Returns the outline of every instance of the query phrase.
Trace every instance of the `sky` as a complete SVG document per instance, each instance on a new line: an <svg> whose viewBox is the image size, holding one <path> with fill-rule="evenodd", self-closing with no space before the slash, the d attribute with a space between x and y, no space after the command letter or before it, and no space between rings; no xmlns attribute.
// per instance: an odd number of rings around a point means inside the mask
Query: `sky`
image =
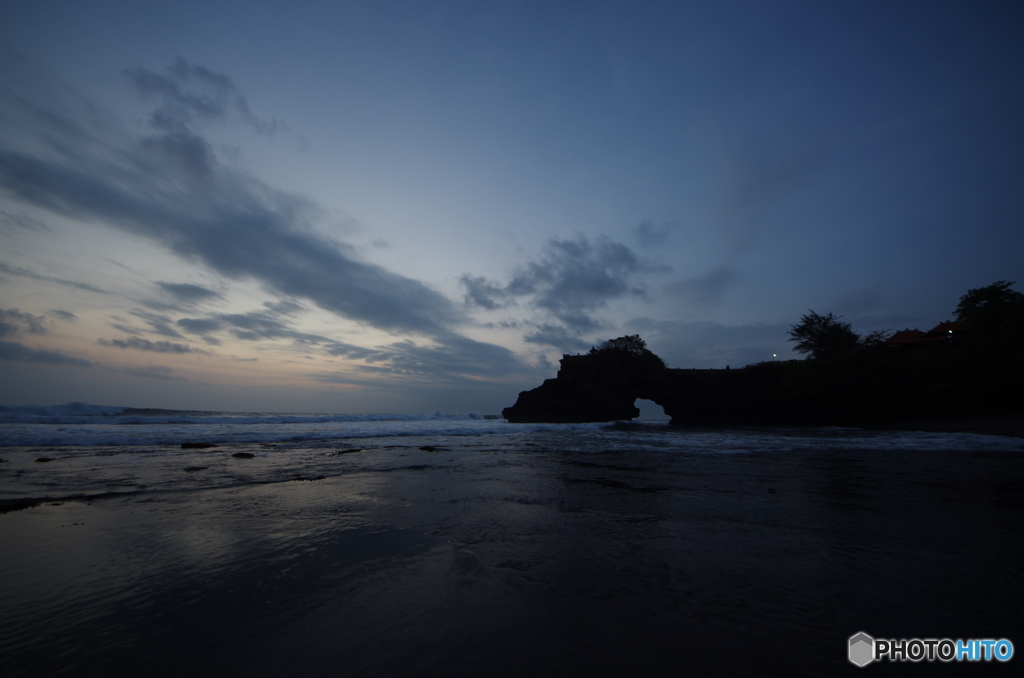
<svg viewBox="0 0 1024 678"><path fill-rule="evenodd" d="M289 412L496 413L556 371L558 359L618 336L637 333L673 368L718 368L796 357L786 331L810 310L840 315L859 332L931 327L951 317L962 293L1001 280L1024 281L1024 11L1014 3L910 2L174 2L65 2L6 0L0 7L0 405L48 405L75 401L136 407Z"/></svg>

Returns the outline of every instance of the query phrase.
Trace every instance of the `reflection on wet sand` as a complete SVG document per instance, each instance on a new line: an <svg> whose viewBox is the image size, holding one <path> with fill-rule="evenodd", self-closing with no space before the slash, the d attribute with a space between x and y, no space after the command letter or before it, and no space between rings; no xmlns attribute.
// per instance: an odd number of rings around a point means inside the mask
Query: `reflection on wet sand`
<svg viewBox="0 0 1024 678"><path fill-rule="evenodd" d="M593 454L517 449L404 452L323 480L134 495L27 509L0 516L4 557L0 569L0 648L13 676L129 674L185 675L638 675L683 666L692 674L793 672L826 676L847 666L844 642L860 629L884 637L1024 637L1019 608L1024 599L1024 539L1019 528L1024 502L1024 456L1014 452L974 453L828 449L721 455L612 452Z"/></svg>

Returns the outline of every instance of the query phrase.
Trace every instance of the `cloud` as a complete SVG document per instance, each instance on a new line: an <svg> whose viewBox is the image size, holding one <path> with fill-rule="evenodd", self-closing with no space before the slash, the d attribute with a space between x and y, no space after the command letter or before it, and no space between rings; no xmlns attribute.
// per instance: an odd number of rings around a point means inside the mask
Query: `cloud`
<svg viewBox="0 0 1024 678"><path fill-rule="evenodd" d="M51 315L65 321L70 322L77 320L77 317L74 313L67 311L55 309L52 309L47 312Z"/></svg>
<svg viewBox="0 0 1024 678"><path fill-rule="evenodd" d="M40 349L33 349L16 342L0 341L0 360L39 363L88 367L94 364L87 360L74 357L59 352Z"/></svg>
<svg viewBox="0 0 1024 678"><path fill-rule="evenodd" d="M495 310L508 304L499 302L494 299L507 296L503 288L481 276L473 276L469 274L463 274L459 279L460 285L465 289L464 302L467 306L474 306L490 310Z"/></svg>
<svg viewBox="0 0 1024 678"><path fill-rule="evenodd" d="M587 332L603 327L603 323L591 314L614 299L646 296L647 290L642 275L667 272L668 268L641 258L628 247L602 236L592 238L578 234L574 239L550 239L536 258L516 270L508 283L504 285L467 274L460 277L460 283L466 291L465 304L492 310L506 305L515 297L528 298L531 306L549 314L564 324L568 331L576 333Z"/></svg>
<svg viewBox="0 0 1024 678"><path fill-rule="evenodd" d="M331 342L326 348L326 352L330 355L356 360L370 359L377 360L385 359L385 355L381 350L362 347L342 342Z"/></svg>
<svg viewBox="0 0 1024 678"><path fill-rule="evenodd" d="M543 324L538 326L537 331L524 336L524 342L551 346L565 352L586 350L591 345L580 338L569 334L565 328L559 325Z"/></svg>
<svg viewBox="0 0 1024 678"><path fill-rule="evenodd" d="M157 282L156 284L163 290L180 302L188 304L192 304L217 298L221 298L222 294L198 285L183 283Z"/></svg>
<svg viewBox="0 0 1024 678"><path fill-rule="evenodd" d="M190 333L203 335L220 330L222 326L219 321L211 318L181 318L175 323Z"/></svg>
<svg viewBox="0 0 1024 678"><path fill-rule="evenodd" d="M131 327L122 323L111 323L111 326L121 332L131 335L141 335L142 331L136 328Z"/></svg>
<svg viewBox="0 0 1024 678"><path fill-rule="evenodd" d="M327 351L346 357L364 360L367 364L352 366L356 374L321 373L310 375L313 379L327 383L376 384L386 381L405 383L477 385L530 371L509 349L456 335L452 335L433 345L425 345L405 340L372 349L366 349L337 343ZM359 378L358 373L369 375L367 379Z"/></svg>
<svg viewBox="0 0 1024 678"><path fill-rule="evenodd" d="M148 365L146 366L125 367L117 368L109 368L110 370L138 377L183 381L190 381L186 378L174 375L174 370L169 367L157 365Z"/></svg>
<svg viewBox="0 0 1024 678"><path fill-rule="evenodd" d="M11 266L0 261L0 271L13 275L44 281L50 282L79 289L104 294L108 292L90 284L39 274L27 269Z"/></svg>
<svg viewBox="0 0 1024 678"><path fill-rule="evenodd" d="M304 306L292 300L286 299L275 302L264 302L264 306L274 313L281 315L294 315L306 310Z"/></svg>
<svg viewBox="0 0 1024 678"><path fill-rule="evenodd" d="M10 309L6 310L0 309L0 337L17 334L23 331L34 334L45 334L47 330L43 323L47 319L43 316L34 316L28 313L21 312L17 309Z"/></svg>
<svg viewBox="0 0 1024 678"><path fill-rule="evenodd" d="M185 344L175 343L164 341L159 341L155 342L135 336L131 336L125 339L116 339L108 340L101 338L97 341L102 345L124 349L131 348L139 350L163 353L175 353L179 354L188 353L199 353L211 355L211 352L191 347Z"/></svg>
<svg viewBox="0 0 1024 678"><path fill-rule="evenodd" d="M246 99L229 76L216 73L203 66L189 63L186 59L180 57L163 74L143 68L128 69L124 72L136 89L144 98L161 102L150 116L150 122L155 128L173 132L183 131L198 120L212 120L225 121L231 116L235 116L262 134L272 134L287 128L278 120L264 120L252 114Z"/></svg>
<svg viewBox="0 0 1024 678"><path fill-rule="evenodd" d="M331 341L325 337L293 330L287 325L276 318L274 313L256 311L243 314L220 314L213 316L217 322L227 327L234 335L240 339L252 341L264 339L290 338L299 343L308 344L318 344Z"/></svg>
<svg viewBox="0 0 1024 678"><path fill-rule="evenodd" d="M139 69L129 73L140 90L161 98L151 121L158 134L144 139L131 138L109 115L38 76L24 92L0 91L0 123L9 122L23 134L8 134L0 143L0 187L10 198L77 219L92 219L157 242L184 259L198 261L229 279L255 279L283 296L305 298L329 312L396 334L423 334L439 340L453 338L451 328L467 319L448 298L426 285L360 259L351 246L318 235L312 227L326 212L308 199L276 189L220 163L205 140L188 127L196 119L225 117L229 108L253 124L231 80L180 60L166 76ZM206 94L189 91L182 83L200 84ZM167 324L159 332L176 337Z"/></svg>
<svg viewBox="0 0 1024 678"><path fill-rule="evenodd" d="M653 248L663 246L667 241L670 234L680 226L680 222L664 222L660 224L656 224L651 220L647 219L640 222L633 230L633 234L639 244L643 248Z"/></svg>
<svg viewBox="0 0 1024 678"><path fill-rule="evenodd" d="M28 215L12 214L0 209L0 223L15 226L27 230L37 230L44 231L49 229L44 223Z"/></svg>
<svg viewBox="0 0 1024 678"><path fill-rule="evenodd" d="M171 326L173 322L170 317L163 315L159 315L136 309L131 311L131 314L143 320L158 334L174 338L183 338L182 335ZM129 334L139 334L135 331L130 331Z"/></svg>

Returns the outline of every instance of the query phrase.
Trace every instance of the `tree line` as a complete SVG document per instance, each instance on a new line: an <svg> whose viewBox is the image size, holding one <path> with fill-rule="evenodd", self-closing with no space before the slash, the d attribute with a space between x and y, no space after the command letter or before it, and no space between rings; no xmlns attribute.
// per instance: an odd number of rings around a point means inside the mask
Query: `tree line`
<svg viewBox="0 0 1024 678"><path fill-rule="evenodd" d="M1014 282L998 281L985 287L970 290L961 297L955 312L955 319L964 326L965 339L968 343L981 344L997 349L1020 349L1024 344L1024 294L1010 289ZM876 331L863 336L854 331L851 325L832 313L822 314L811 310L789 329L790 341L796 342L795 351L813 359L831 359L861 350L882 347L891 335L891 330Z"/></svg>

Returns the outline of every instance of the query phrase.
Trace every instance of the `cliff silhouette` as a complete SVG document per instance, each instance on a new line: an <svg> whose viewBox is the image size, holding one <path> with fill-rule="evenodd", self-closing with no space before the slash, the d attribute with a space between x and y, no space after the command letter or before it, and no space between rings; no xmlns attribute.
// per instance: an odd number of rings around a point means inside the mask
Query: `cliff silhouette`
<svg viewBox="0 0 1024 678"><path fill-rule="evenodd" d="M758 425L878 426L901 421L921 421L1024 413L1024 295L1008 289L1013 283L1001 281L987 287L969 291L961 298L956 323L941 323L929 332L905 330L887 338L879 331L862 338L834 316L809 313L789 333L810 359L762 362L739 369L668 369L638 335L611 340L585 355L563 355L556 377L529 391L520 392L516 403L501 413L509 422L602 422L626 420L639 416L636 399L650 400L661 406L675 426Z"/></svg>

